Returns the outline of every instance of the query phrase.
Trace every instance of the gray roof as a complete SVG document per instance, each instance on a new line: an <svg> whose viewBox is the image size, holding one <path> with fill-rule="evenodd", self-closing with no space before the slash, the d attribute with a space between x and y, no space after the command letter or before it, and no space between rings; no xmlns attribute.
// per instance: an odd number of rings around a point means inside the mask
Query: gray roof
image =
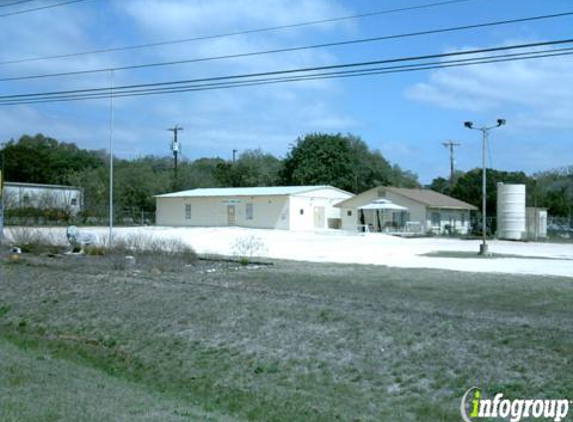
<svg viewBox="0 0 573 422"><path fill-rule="evenodd" d="M421 189L401 188L380 186L343 201L335 205L337 207L343 207L350 204L354 205L361 202L361 197L364 193L366 197L373 193L376 197L381 198L386 196L386 192L391 192L395 194L422 204L431 208L450 209L477 210L477 207L444 194L428 189ZM372 202L370 200L363 202Z"/></svg>
<svg viewBox="0 0 573 422"><path fill-rule="evenodd" d="M441 193L428 189L412 189L406 188L384 187L386 190L402 196L409 199L419 202L431 208L446 208L457 209L478 210L475 206Z"/></svg>
<svg viewBox="0 0 573 422"><path fill-rule="evenodd" d="M289 186L267 187L247 187L225 188L200 188L159 195L156 195L157 198L171 198L194 197L216 197L239 196L266 196L289 195L293 195L305 193L321 189L333 189L346 194L351 194L340 189L330 186L322 185L320 186Z"/></svg>

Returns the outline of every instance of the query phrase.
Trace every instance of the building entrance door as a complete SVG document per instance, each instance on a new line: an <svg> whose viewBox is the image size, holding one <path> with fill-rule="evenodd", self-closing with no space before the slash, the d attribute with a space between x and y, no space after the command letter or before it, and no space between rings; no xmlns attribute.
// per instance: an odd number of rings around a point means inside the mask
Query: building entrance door
<svg viewBox="0 0 573 422"><path fill-rule="evenodd" d="M233 205L228 205L227 208L227 215L228 223L226 223L230 226L234 226L235 224L235 206Z"/></svg>
<svg viewBox="0 0 573 422"><path fill-rule="evenodd" d="M325 211L324 207L314 207L314 228L318 228L320 229L325 228Z"/></svg>

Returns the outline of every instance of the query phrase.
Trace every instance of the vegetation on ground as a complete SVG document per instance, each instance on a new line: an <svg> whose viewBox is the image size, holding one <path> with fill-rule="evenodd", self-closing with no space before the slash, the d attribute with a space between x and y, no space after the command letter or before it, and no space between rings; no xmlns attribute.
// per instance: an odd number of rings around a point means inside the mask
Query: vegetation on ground
<svg viewBox="0 0 573 422"><path fill-rule="evenodd" d="M90 395L93 384L80 385L95 372L103 394L107 388L128 388L126 409L133 409L136 398L145 397L145 408L162 416L188 408L217 418L222 414L238 420L285 422L308 421L459 421L459 399L470 386L479 385L489 396L501 391L509 398L568 397L573 389L573 352L572 316L573 282L568 278L461 273L435 270L286 262L256 268L219 265L202 261L176 272L158 273L99 266L100 257L83 257L91 263L82 265L72 257L59 259L37 257L19 265L0 264L0 350L8 348L13 368L24 367L40 356L36 375L24 370L22 376L0 371L0 389L17 388L17 396L0 395L0 420L11 420L16 401L24 421L41 420L77 421L62 403L79 395L86 409L105 399L99 394ZM125 420L120 408L116 415L105 413L105 420ZM38 378L56 388L37 389ZM102 420L93 413L80 420ZM78 384L68 374L77 371ZM41 377L49 371L52 380Z"/></svg>

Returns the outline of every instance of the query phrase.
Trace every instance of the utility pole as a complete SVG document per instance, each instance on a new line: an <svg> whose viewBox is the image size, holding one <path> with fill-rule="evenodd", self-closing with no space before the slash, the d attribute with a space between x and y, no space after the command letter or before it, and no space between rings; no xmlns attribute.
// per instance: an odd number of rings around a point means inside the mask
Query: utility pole
<svg viewBox="0 0 573 422"><path fill-rule="evenodd" d="M173 153L174 161L174 184L175 186L177 182L178 160L178 156L180 148L179 149L178 136L178 132L183 130L183 128L177 125L173 127L166 130L173 132L173 139L171 147Z"/></svg>
<svg viewBox="0 0 573 422"><path fill-rule="evenodd" d="M442 143L443 146L449 149L450 153L450 188L453 189L454 185L454 162L455 164L454 155L454 147L462 145L459 143L454 142L451 140Z"/></svg>
<svg viewBox="0 0 573 422"><path fill-rule="evenodd" d="M232 152L233 156L232 154L232 158L234 164L236 160L236 154L238 151L237 149L233 149Z"/></svg>
<svg viewBox="0 0 573 422"><path fill-rule="evenodd" d="M480 246L480 255L488 255L488 249L486 239L486 148L490 130L506 124L506 119L497 119L497 125L488 127L484 126L479 128L473 126L473 122L469 121L464 122L464 126L469 129L482 131L482 243Z"/></svg>

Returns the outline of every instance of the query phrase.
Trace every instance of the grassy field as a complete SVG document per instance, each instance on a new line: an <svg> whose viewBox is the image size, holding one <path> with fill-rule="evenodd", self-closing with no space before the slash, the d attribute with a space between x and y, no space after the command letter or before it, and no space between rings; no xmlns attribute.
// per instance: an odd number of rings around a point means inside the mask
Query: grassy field
<svg viewBox="0 0 573 422"><path fill-rule="evenodd" d="M100 257L77 258L27 258L18 263L0 263L0 421L178 421L182 420L241 421L459 421L459 399L474 384L491 393L499 391L510 397L569 397L573 388L573 279L462 273L432 270L286 262L252 268L226 263L201 262L172 273L119 267Z"/></svg>

